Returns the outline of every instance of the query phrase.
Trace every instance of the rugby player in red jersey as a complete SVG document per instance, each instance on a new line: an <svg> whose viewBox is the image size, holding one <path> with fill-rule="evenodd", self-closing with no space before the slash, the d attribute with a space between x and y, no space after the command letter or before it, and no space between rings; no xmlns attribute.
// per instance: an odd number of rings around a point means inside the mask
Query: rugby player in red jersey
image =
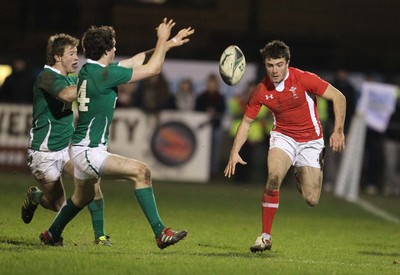
<svg viewBox="0 0 400 275"><path fill-rule="evenodd" d="M235 167L237 163L246 164L239 154L241 148L247 139L249 128L256 117L262 105L264 105L271 110L274 116L274 126L270 134L270 144L267 163L268 167L268 177L262 198L262 230L261 235L257 237L255 244L249 248L253 252L270 250L272 245L271 230L272 224L279 205L279 192L282 182L291 166L295 167L297 186L305 201L311 206L317 205L321 192L323 173L324 142L322 129L317 110L317 96L322 97L333 102L335 119L334 129L329 140L329 145L335 153L343 150L345 146L345 138L343 130L345 118L346 104L345 96L338 90L315 74L295 68L289 67L290 57L290 49L284 42L276 40L269 43L260 51L267 74L254 89L247 105L246 111L238 128L230 154L229 160L224 172L225 176L230 177L235 174Z"/></svg>

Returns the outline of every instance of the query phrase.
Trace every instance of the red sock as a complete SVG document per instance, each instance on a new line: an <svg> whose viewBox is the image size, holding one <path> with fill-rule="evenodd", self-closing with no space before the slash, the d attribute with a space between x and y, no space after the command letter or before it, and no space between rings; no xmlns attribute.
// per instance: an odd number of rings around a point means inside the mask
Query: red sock
<svg viewBox="0 0 400 275"><path fill-rule="evenodd" d="M271 235L271 231L272 225L274 218L279 206L279 190L275 190L277 191L265 191L262 198L262 233L266 233L270 235Z"/></svg>

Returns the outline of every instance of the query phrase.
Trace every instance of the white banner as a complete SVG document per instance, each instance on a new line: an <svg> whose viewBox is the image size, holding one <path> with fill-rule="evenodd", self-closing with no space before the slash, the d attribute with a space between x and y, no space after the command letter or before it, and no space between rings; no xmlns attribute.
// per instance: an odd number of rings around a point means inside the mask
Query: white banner
<svg viewBox="0 0 400 275"><path fill-rule="evenodd" d="M396 94L397 86L389 84L380 83L376 82L363 82L361 90L361 97L358 104L357 109L358 113L364 114L366 124L373 129L377 131L382 133L386 131L391 115L394 112L396 103Z"/></svg>
<svg viewBox="0 0 400 275"><path fill-rule="evenodd" d="M26 164L26 150L28 143L29 131L31 126L32 106L27 105L5 104L0 104L0 169L4 171L28 171Z"/></svg>
<svg viewBox="0 0 400 275"><path fill-rule="evenodd" d="M28 143L29 131L31 127L32 113L32 106L28 105L6 104L0 104L0 146L11 147L27 147Z"/></svg>
<svg viewBox="0 0 400 275"><path fill-rule="evenodd" d="M204 182L208 181L209 177L211 138L211 129L208 117L205 113L187 112L164 111L158 115L147 115L137 109L118 109L115 114L111 131L109 145L109 151L118 154L143 161L149 165L154 179L167 180Z"/></svg>

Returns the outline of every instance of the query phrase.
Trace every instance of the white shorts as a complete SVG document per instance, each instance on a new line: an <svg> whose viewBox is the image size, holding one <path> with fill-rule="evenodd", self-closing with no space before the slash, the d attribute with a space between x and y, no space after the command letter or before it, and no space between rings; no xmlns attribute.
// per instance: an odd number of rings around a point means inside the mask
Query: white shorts
<svg viewBox="0 0 400 275"><path fill-rule="evenodd" d="M318 168L323 168L324 148L324 139L322 138L316 140L312 140L307 142L297 142L292 138L288 136L275 131L271 131L270 136L270 148L279 148L286 152L289 156L291 160L293 165L296 167L308 166Z"/></svg>
<svg viewBox="0 0 400 275"><path fill-rule="evenodd" d="M110 154L105 147L97 147L93 148L80 146L70 146L70 157L73 162L74 166L74 175L77 179L84 180L93 178L97 178L101 177L103 169L103 164L106 159Z"/></svg>
<svg viewBox="0 0 400 275"><path fill-rule="evenodd" d="M28 155L27 164L31 171L31 172L35 179L41 182L54 182L58 180L61 176L65 165L69 160L68 148L59 151L51 152L35 151L37 150L28 149Z"/></svg>

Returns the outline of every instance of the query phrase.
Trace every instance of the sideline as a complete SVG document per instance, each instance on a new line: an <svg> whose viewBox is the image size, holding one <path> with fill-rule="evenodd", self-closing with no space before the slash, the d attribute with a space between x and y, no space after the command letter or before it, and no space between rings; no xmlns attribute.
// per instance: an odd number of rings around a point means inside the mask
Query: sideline
<svg viewBox="0 0 400 275"><path fill-rule="evenodd" d="M383 219L396 224L400 225L400 219L395 216L390 214L379 208L373 205L367 201L359 198L356 202L354 203L358 205L369 212L370 212Z"/></svg>

